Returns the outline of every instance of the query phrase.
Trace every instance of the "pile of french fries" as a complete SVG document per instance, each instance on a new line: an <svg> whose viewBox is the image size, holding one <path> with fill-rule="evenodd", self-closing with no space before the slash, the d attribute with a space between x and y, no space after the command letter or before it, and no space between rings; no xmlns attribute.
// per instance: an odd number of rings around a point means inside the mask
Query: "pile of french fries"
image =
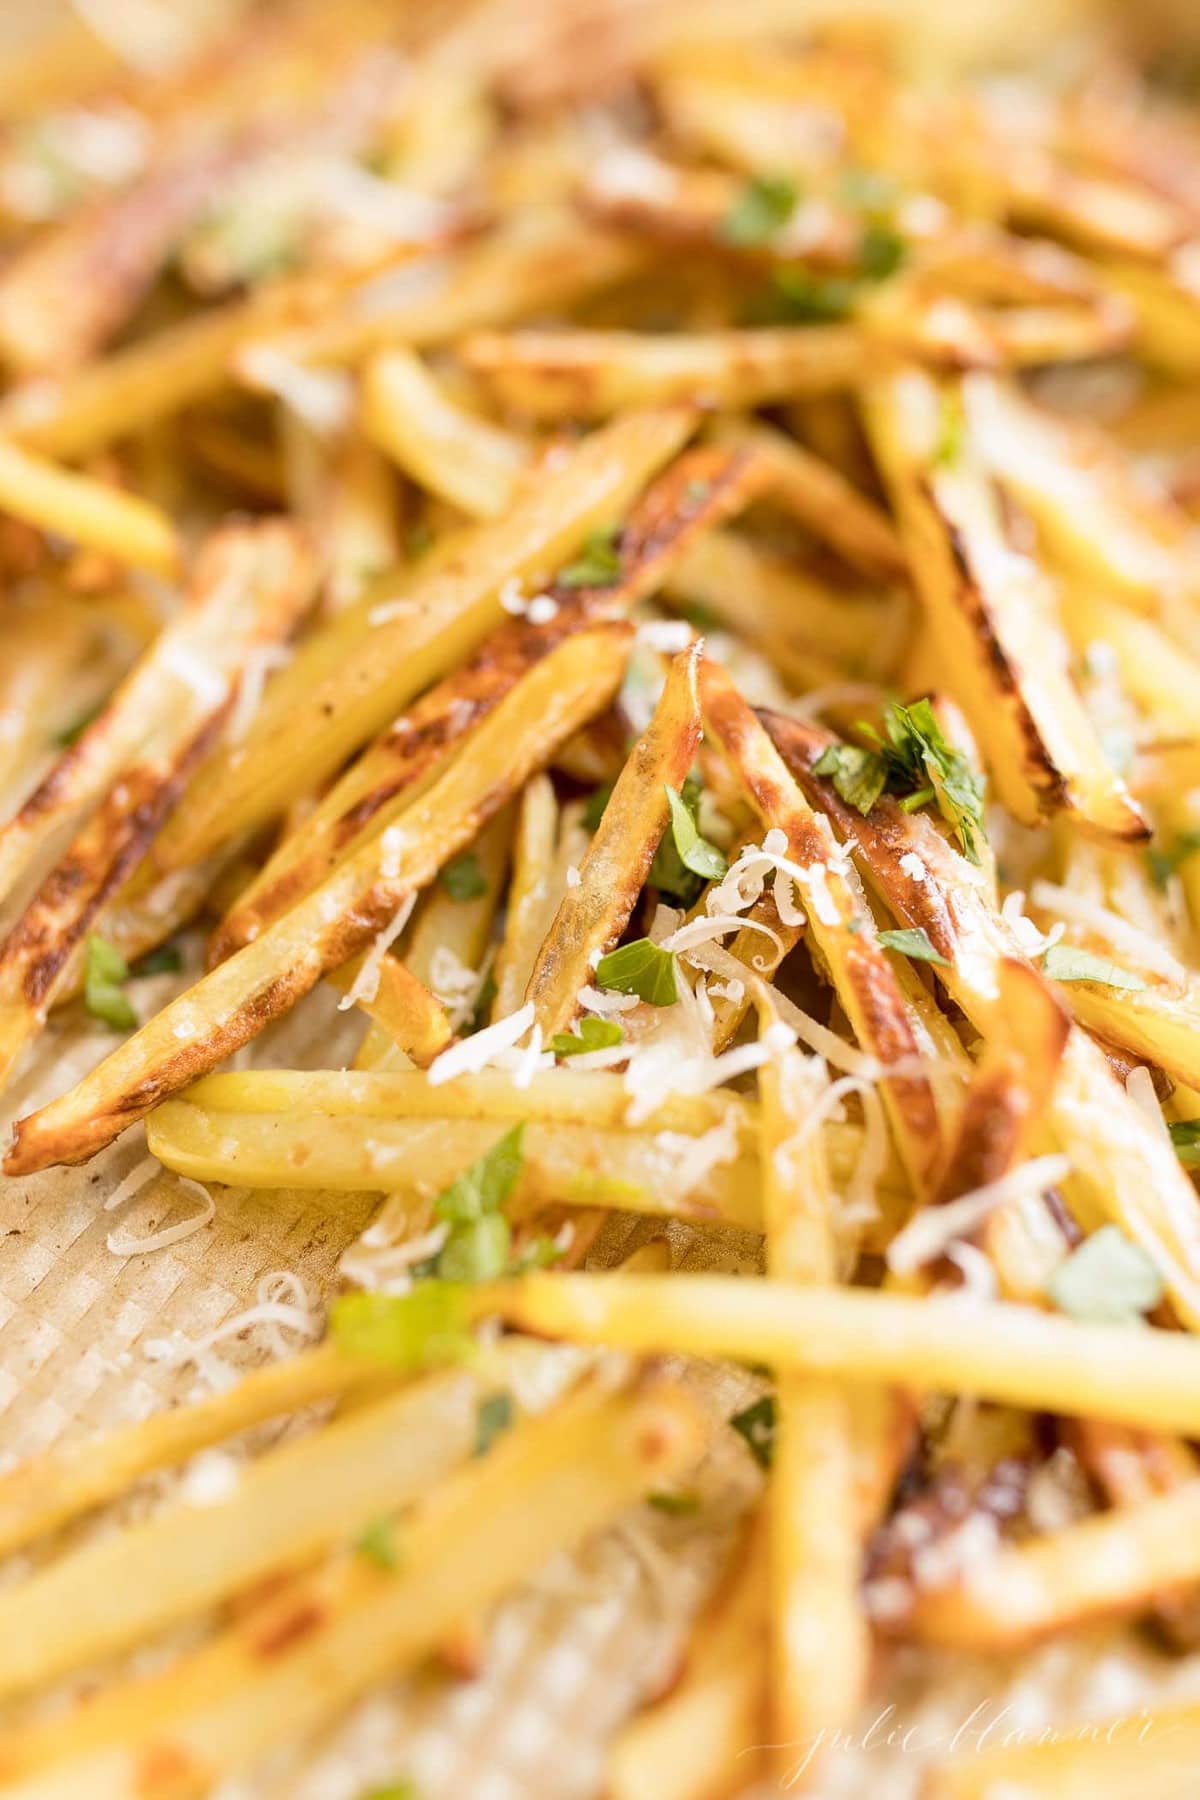
<svg viewBox="0 0 1200 1800"><path fill-rule="evenodd" d="M636 1507L702 1513L696 1472L717 1439L746 1459L756 1496L671 1688L626 1724L608 1759L611 1800L710 1800L764 1779L817 1794L859 1720L886 1705L896 1646L1009 1658L1055 1636L1085 1660L1098 1621L1154 1631L1171 1659L1196 1651L1200 1553L1200 257L1200 113L1148 58L1092 48L1044 78L933 66L887 24L776 1L482 0L473 7L306 1L218 9L146 66L81 8L0 84L0 1085L15 1083L45 1033L105 1032L108 1052L71 1088L14 1121L3 1179L89 1161L127 1131L219 1210L223 1186L380 1196L375 1220L346 1250L321 1342L106 1437L64 1442L0 1475L0 1550L33 1558L0 1592L0 1794L37 1800L192 1800L330 1727L377 1685L440 1654L446 1672L498 1600ZM1194 1795L1200 1707L1173 1703L1143 1735L1063 1717L1043 1739L933 1760L923 1797ZM259 1037L326 984L362 1025L352 1068L278 1069ZM755 1368L770 1387L747 1409L714 1422L687 1376L692 1358ZM309 1421L257 1455L227 1453L252 1426ZM121 1510L141 1483L187 1471L156 1509ZM730 1231L761 1260L751 1277L718 1272ZM187 1647L148 1664L135 1654L198 1622ZM615 1267L605 1245L639 1217L638 1248Z"/></svg>

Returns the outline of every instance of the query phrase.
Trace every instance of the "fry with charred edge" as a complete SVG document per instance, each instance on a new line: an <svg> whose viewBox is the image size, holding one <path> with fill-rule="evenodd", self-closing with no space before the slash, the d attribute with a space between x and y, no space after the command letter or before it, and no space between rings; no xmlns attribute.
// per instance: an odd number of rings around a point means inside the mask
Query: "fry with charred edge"
<svg viewBox="0 0 1200 1800"><path fill-rule="evenodd" d="M906 575L907 559L893 523L877 504L858 491L839 470L769 425L729 420L714 427L713 440L723 445L752 452L764 462L768 497L818 537L832 545L850 565L869 575L897 578Z"/></svg>
<svg viewBox="0 0 1200 1800"><path fill-rule="evenodd" d="M840 800L831 783L812 773L812 766L832 740L826 732L780 714L763 713L764 722L802 789L832 818L841 836L858 847L868 879L903 925L922 930L947 966L937 968L938 978L982 1034L991 1034L998 1001L998 973L1004 958L1024 960L1008 926L982 893L978 873L952 850L929 817L904 811L887 796L878 800L866 818ZM1073 1163L1067 1191L1137 1240L1163 1274L1181 1319L1200 1325L1200 1219L1195 1194L1167 1139L1131 1100L1108 1068L1103 1052L1077 1026L1069 1033L1049 1114L1050 1132ZM914 872L913 856L920 862L920 880Z"/></svg>
<svg viewBox="0 0 1200 1800"><path fill-rule="evenodd" d="M710 523L744 507L760 476L757 464L745 455L701 448L681 455L637 502L621 535L620 571L610 583L581 589L553 583L546 594L555 611L541 624L510 620L487 638L472 658L428 692L356 761L303 824L282 846L241 898L214 938L213 961L249 940L268 922L329 874L368 834L375 835L422 792L443 762L490 711L521 672L591 617L619 615L656 586L663 572ZM188 832L186 824L167 832L171 840ZM168 845L168 861L177 853Z"/></svg>
<svg viewBox="0 0 1200 1800"><path fill-rule="evenodd" d="M348 1356L330 1343L250 1371L234 1384L191 1404L168 1408L102 1435L56 1445L0 1476L0 1552L15 1549L117 1496L145 1474L182 1463L197 1452L264 1421L379 1382L382 1371L361 1359Z"/></svg>
<svg viewBox="0 0 1200 1800"><path fill-rule="evenodd" d="M1016 555L1005 539L998 508L966 440L946 467L936 464L940 412L936 387L920 373L911 371L871 388L866 411L872 439L891 487L917 587L949 691L961 705L982 747L1000 798L1016 818L1029 825L1064 809L1086 828L1125 840L1145 839L1149 830L1127 789L1108 762L1070 677L1068 645L1054 622L1052 594L1034 563Z"/></svg>
<svg viewBox="0 0 1200 1800"><path fill-rule="evenodd" d="M427 573L418 573L392 595L373 588L309 641L271 688L243 743L216 759L208 777L181 811L160 851L165 866L177 867L202 855L234 832L264 821L335 770L346 757L391 721L416 693L454 668L505 616L499 593L506 582L541 579L570 554L588 532L618 517L657 467L669 458L691 431L692 415L682 408L633 415L584 440L564 465L530 490L503 520L476 527ZM308 727L298 740L293 725L300 707Z"/></svg>
<svg viewBox="0 0 1200 1800"><path fill-rule="evenodd" d="M751 1748L766 1739L767 1676L764 1635L767 1612L766 1541L760 1517L746 1526L717 1592L699 1618L685 1650L682 1675L666 1695L637 1715L618 1735L608 1756L605 1789L611 1800L707 1800L754 1779L761 1759Z"/></svg>
<svg viewBox="0 0 1200 1800"><path fill-rule="evenodd" d="M362 421L367 435L419 484L455 505L472 518L496 518L505 511L529 459L528 448L514 434L453 404L414 352L396 346L376 356L368 365L363 378Z"/></svg>
<svg viewBox="0 0 1200 1800"><path fill-rule="evenodd" d="M439 1484L399 1525L402 1566L383 1570L364 1557L333 1557L250 1610L204 1646L157 1675L119 1682L45 1731L9 1732L0 1755L0 1774L51 1800L85 1789L94 1800L131 1800L150 1758L169 1767L176 1800L199 1800L215 1783L244 1771L274 1745L329 1723L372 1683L420 1660L460 1622L533 1574L555 1550L571 1548L644 1494L684 1477L703 1447L699 1417L681 1389L651 1384L615 1394L594 1378L577 1395L504 1433L491 1450ZM493 1520L487 1535L476 1530L480 1516Z"/></svg>
<svg viewBox="0 0 1200 1800"><path fill-rule="evenodd" d="M496 1141L496 1126L483 1120L436 1118L373 1121L365 1133L361 1117L213 1111L183 1100L165 1102L150 1118L147 1129L152 1152L168 1167L191 1178L263 1188L301 1188L329 1192L392 1191L415 1197L447 1188L466 1165L484 1156ZM524 1127L521 1177L515 1201L524 1207L564 1204L574 1207L600 1206L756 1230L761 1228L757 1161L749 1152L694 1174L688 1170L690 1140L661 1142L655 1134L568 1122L547 1124L535 1118Z"/></svg>
<svg viewBox="0 0 1200 1800"><path fill-rule="evenodd" d="M497 1316L524 1330L572 1341L645 1352L670 1352L731 1359L840 1378L910 1385L920 1391L969 1394L1026 1408L1089 1416L1195 1436L1200 1418L1200 1345L1187 1334L1138 1326L1100 1326L1002 1301L985 1307L949 1297L933 1299L861 1289L819 1289L774 1281L694 1274L661 1277L535 1273L516 1280L462 1290L467 1317Z"/></svg>
<svg viewBox="0 0 1200 1800"><path fill-rule="evenodd" d="M175 573L179 559L179 544L174 526L162 511L145 500L90 477L60 467L6 439L0 438L0 506L7 514L126 563L165 576Z"/></svg>
<svg viewBox="0 0 1200 1800"><path fill-rule="evenodd" d="M927 1643L989 1651L1008 1649L1107 1617L1145 1613L1162 1594L1200 1580L1197 1525L1200 1520L1200 1479L1193 1479L1168 1493L1088 1517L1023 1544L1005 1545L969 1564L958 1579L943 1587L917 1589L905 1628Z"/></svg>
<svg viewBox="0 0 1200 1800"><path fill-rule="evenodd" d="M946 1760L927 1777L920 1800L985 1800L1007 1790L1027 1800L1123 1800L1135 1792L1153 1793L1155 1800L1192 1800L1200 1748L1200 1708L1194 1704L1154 1705L1115 1717L1065 1718L1038 1732L1036 1742L976 1746L971 1753Z"/></svg>
<svg viewBox="0 0 1200 1800"><path fill-rule="evenodd" d="M872 357L868 339L854 326L837 324L692 334L642 334L626 331L523 330L507 335L481 333L465 340L460 354L468 367L488 383L501 405L537 419L603 418L626 408L690 400L714 408L751 408L807 394L846 389L865 377Z"/></svg>
<svg viewBox="0 0 1200 1800"><path fill-rule="evenodd" d="M217 531L197 564L182 613L159 634L105 706L58 759L0 833L0 897L9 893L56 831L99 798L156 735L169 737L178 716L203 717L204 702L211 708L234 692L244 654L258 645L284 640L314 594L315 571L303 540L283 521L267 521L257 526L233 525Z"/></svg>
<svg viewBox="0 0 1200 1800"><path fill-rule="evenodd" d="M552 1034L568 1030L579 1009L579 991L590 982L597 959L615 945L629 918L670 815L666 788L682 791L700 740L700 714L696 682L701 647L697 642L674 658L652 721L629 754L581 865L578 885L567 888L537 958L525 994L547 1041Z"/></svg>
<svg viewBox="0 0 1200 1800"><path fill-rule="evenodd" d="M849 882L838 849L825 821L813 812L767 732L723 669L706 659L701 668L701 700L706 729L730 763L765 826L785 832L788 859L808 876L798 897L808 919L808 933L824 959L833 986L861 1047L884 1065L920 1062L920 1044L910 1025L906 1003L896 983L888 953L879 945L870 909ZM942 1153L938 1107L928 1080L916 1072L887 1079L882 1090L899 1152L918 1193L927 1191L934 1166Z"/></svg>
<svg viewBox="0 0 1200 1800"><path fill-rule="evenodd" d="M326 972L343 964L391 921L405 896L429 882L443 863L469 843L486 820L583 720L609 704L624 670L629 628L613 622L570 637L531 671L480 728L473 756L458 759L394 827L356 853L321 886L238 954L166 1007L63 1098L18 1122L5 1166L9 1174L88 1157L154 1106L209 1070L289 1008Z"/></svg>
<svg viewBox="0 0 1200 1800"><path fill-rule="evenodd" d="M987 1041L971 1076L957 1131L933 1198L933 1205L945 1204L1000 1179L1034 1154L1037 1135L1049 1111L1070 1029L1070 1018L1049 988L1027 965L1006 958L999 966L995 1038ZM1014 1209L999 1209L985 1220L976 1233L997 1272L1006 1298L1033 1301L1043 1296L1048 1272Z"/></svg>
<svg viewBox="0 0 1200 1800"><path fill-rule="evenodd" d="M766 1506L769 1531L770 1593L770 1701L773 1742L789 1748L775 1753L776 1763L794 1758L794 1748L853 1718L865 1692L869 1660L869 1633L858 1593L862 1575L848 1394L838 1383L779 1371L776 1388L776 1430ZM780 1281L828 1285L837 1280L836 1200L821 1134L805 1127L827 1081L822 1068L793 1047L771 1056L760 1071L760 1157L768 1274ZM775 1016L766 995L759 1002L760 1032L768 1034Z"/></svg>

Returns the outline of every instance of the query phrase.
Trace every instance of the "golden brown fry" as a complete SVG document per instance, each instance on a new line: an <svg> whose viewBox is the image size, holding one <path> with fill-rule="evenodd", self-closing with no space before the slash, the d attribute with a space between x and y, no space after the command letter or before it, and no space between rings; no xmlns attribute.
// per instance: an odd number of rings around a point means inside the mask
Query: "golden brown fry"
<svg viewBox="0 0 1200 1800"><path fill-rule="evenodd" d="M174 526L160 510L143 499L55 465L15 443L0 438L0 506L8 514L127 563L165 576L175 572L180 551Z"/></svg>
<svg viewBox="0 0 1200 1800"><path fill-rule="evenodd" d="M1032 561L1016 555L1005 539L1000 515L966 439L949 457L939 449L940 413L936 388L913 371L872 389L867 410L873 440L892 489L917 586L949 691L959 703L983 749L1002 802L1018 819L1030 824L1063 808L1087 828L1129 841L1146 837L1149 831L1126 787L1108 763L1070 676L1068 648L1054 620L1052 592Z"/></svg>
<svg viewBox="0 0 1200 1800"><path fill-rule="evenodd" d="M348 755L390 722L413 695L454 668L505 617L499 595L506 583L545 579L590 531L619 516L648 478L678 448L691 429L692 416L679 409L633 415L583 442L561 470L541 481L504 520L476 528L454 547L455 553L388 593L373 589L312 638L273 685L242 745L215 763L208 782L179 816L159 854L174 867L193 860L236 831L265 820L334 771ZM307 730L298 740L293 724L297 706L305 709Z"/></svg>
<svg viewBox="0 0 1200 1800"><path fill-rule="evenodd" d="M666 788L682 791L700 740L700 715L696 681L701 647L696 643L674 659L653 719L630 753L580 867L578 884L567 888L537 958L525 994L545 1039L568 1030L580 1006L579 991L591 981L597 959L613 947L626 925L670 816Z"/></svg>
<svg viewBox="0 0 1200 1800"><path fill-rule="evenodd" d="M466 340L460 353L469 368L488 383L502 404L537 419L603 418L630 407L686 401L712 408L746 408L851 386L866 375L871 358L865 337L852 325L815 326L671 335L613 331L523 331L504 336L481 333Z"/></svg>
<svg viewBox="0 0 1200 1800"><path fill-rule="evenodd" d="M829 782L812 774L812 766L831 739L808 725L773 713L764 719L786 762L807 795L827 812L844 838L859 845L866 875L898 919L907 927L923 929L946 965L937 969L939 979L985 1037L994 1027L1000 963L1019 954L1011 932L981 894L976 877L925 815L903 813L890 798L879 799L866 819L839 799ZM1049 1117L1053 1135L1072 1160L1069 1194L1137 1239L1163 1273L1182 1319L1200 1321L1200 1224L1193 1192L1164 1137L1128 1097L1108 1068L1102 1051L1077 1028L1069 1034ZM923 872L920 880L901 862L910 855L919 858Z"/></svg>
<svg viewBox="0 0 1200 1800"><path fill-rule="evenodd" d="M484 723L476 740L477 755L454 762L400 821L348 859L329 879L258 938L162 1011L66 1096L17 1124L6 1164L10 1173L62 1160L81 1160L118 1134L128 1123L211 1068L296 1002L325 972L342 964L391 921L408 894L429 882L443 863L473 839L481 825L583 719L609 705L623 670L628 631L614 622L570 637L530 673Z"/></svg>

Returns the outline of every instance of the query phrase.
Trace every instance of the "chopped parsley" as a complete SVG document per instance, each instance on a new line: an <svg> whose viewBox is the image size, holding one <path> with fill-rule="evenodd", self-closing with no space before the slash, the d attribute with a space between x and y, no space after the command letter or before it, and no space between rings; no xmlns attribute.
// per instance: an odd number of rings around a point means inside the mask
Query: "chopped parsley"
<svg viewBox="0 0 1200 1800"><path fill-rule="evenodd" d="M130 977L129 965L116 947L103 938L93 934L86 939L84 1003L89 1013L115 1030L135 1029L140 1021L121 985Z"/></svg>
<svg viewBox="0 0 1200 1800"><path fill-rule="evenodd" d="M495 1440L512 1426L515 1420L515 1409L512 1397L508 1392L502 1391L485 1397L480 1401L477 1409L476 1432L473 1454L477 1457L484 1455L491 1447Z"/></svg>
<svg viewBox="0 0 1200 1800"><path fill-rule="evenodd" d="M756 1402L731 1417L729 1421L731 1426L744 1440L756 1460L764 1469L770 1467L773 1455L776 1415L774 1396L766 1395Z"/></svg>
<svg viewBox="0 0 1200 1800"><path fill-rule="evenodd" d="M138 979L164 973L176 973L182 970L184 963L183 954L179 947L171 943L166 943L151 950L136 961L132 968L132 976Z"/></svg>
<svg viewBox="0 0 1200 1800"><path fill-rule="evenodd" d="M983 834L983 784L964 753L948 743L929 701L923 698L908 706L890 701L885 711L883 737L867 724L858 728L873 741L870 749L849 745L829 745L813 765L813 773L830 777L839 796L866 817L883 792L895 795L904 811L914 811L933 800L951 826L966 857L978 865Z"/></svg>
<svg viewBox="0 0 1200 1800"><path fill-rule="evenodd" d="M511 1226L501 1209L511 1194L519 1178L523 1163L522 1142L524 1125L518 1123L434 1200L434 1215L450 1225L450 1233L436 1259L435 1272L444 1282L469 1283L500 1277L508 1269L512 1245Z"/></svg>
<svg viewBox="0 0 1200 1800"><path fill-rule="evenodd" d="M774 316L793 323L826 323L844 320L852 313L858 294L858 283L849 277L818 275L798 265L789 265L775 270L773 276Z"/></svg>
<svg viewBox="0 0 1200 1800"><path fill-rule="evenodd" d="M97 719L107 703L106 701L100 701L76 719L73 723L55 735L55 744L61 748L71 748L77 743L91 724Z"/></svg>
<svg viewBox="0 0 1200 1800"><path fill-rule="evenodd" d="M701 1502L698 1495L693 1492L673 1492L663 1491L646 1494L646 1503L655 1509L669 1516L680 1517L693 1515L699 1511Z"/></svg>
<svg viewBox="0 0 1200 1800"><path fill-rule="evenodd" d="M568 589L609 585L620 577L621 561L618 545L620 526L613 525L597 529L589 534L577 558L559 570L555 585Z"/></svg>
<svg viewBox="0 0 1200 1800"><path fill-rule="evenodd" d="M451 860L441 869L439 878L443 887L454 901L466 901L480 897L487 892L487 883L475 852L468 850Z"/></svg>
<svg viewBox="0 0 1200 1800"><path fill-rule="evenodd" d="M1146 1253L1113 1225L1105 1225L1083 1241L1057 1268L1049 1284L1049 1293L1058 1309L1080 1319L1116 1323L1131 1322L1155 1307L1162 1295L1164 1281Z"/></svg>
<svg viewBox="0 0 1200 1800"><path fill-rule="evenodd" d="M706 880L721 879L727 871L727 863L720 850L703 837L698 827L698 811L702 784L690 775L684 782L682 793L667 785L665 789L669 808L669 828L660 842L648 873L648 880L661 893L686 907L694 902Z"/></svg>
<svg viewBox="0 0 1200 1800"><path fill-rule="evenodd" d="M1148 984L1142 977L1107 959L1080 948L1057 942L1047 949L1042 960L1042 971L1048 978L1062 982L1089 981L1115 988L1133 991L1145 990Z"/></svg>
<svg viewBox="0 0 1200 1800"><path fill-rule="evenodd" d="M1200 1167L1200 1118L1171 1122L1168 1127L1172 1143L1180 1162L1187 1167Z"/></svg>
<svg viewBox="0 0 1200 1800"><path fill-rule="evenodd" d="M883 759L874 751L850 744L835 744L827 747L813 765L813 773L831 778L836 793L845 803L855 808L864 817L868 815L886 788L887 775Z"/></svg>
<svg viewBox="0 0 1200 1800"><path fill-rule="evenodd" d="M651 1005L662 1007L675 1004L678 999L674 954L643 938L623 945L601 958L596 969L596 980L601 987L634 995Z"/></svg>
<svg viewBox="0 0 1200 1800"><path fill-rule="evenodd" d="M720 235L727 244L749 247L766 243L778 233L791 217L798 200L798 191L795 183L785 175L758 174L748 179L733 202L720 225Z"/></svg>
<svg viewBox="0 0 1200 1800"><path fill-rule="evenodd" d="M1165 890L1170 879L1190 857L1200 850L1200 829L1190 828L1177 834L1165 848L1150 848L1146 853L1148 867L1154 885L1161 891Z"/></svg>
<svg viewBox="0 0 1200 1800"><path fill-rule="evenodd" d="M393 1520L385 1516L370 1522L355 1542L354 1547L357 1553L383 1570L390 1572L398 1568L400 1561Z"/></svg>
<svg viewBox="0 0 1200 1800"><path fill-rule="evenodd" d="M924 928L889 930L879 932L878 941L883 947L903 953L912 959L926 962L944 967L950 966L946 959L934 948Z"/></svg>
<svg viewBox="0 0 1200 1800"><path fill-rule="evenodd" d="M896 273L903 265L907 257L907 245L899 233L891 226L878 220L870 220L864 228L859 247L859 268L864 279L875 282L882 281Z"/></svg>
<svg viewBox="0 0 1200 1800"><path fill-rule="evenodd" d="M359 1800L422 1800L420 1791L414 1781L408 1778L402 1778L397 1781L373 1788L359 1796Z"/></svg>
<svg viewBox="0 0 1200 1800"><path fill-rule="evenodd" d="M550 1046L556 1056L568 1057L613 1047L621 1043L624 1035L621 1025L616 1021L587 1015L580 1019L577 1034L567 1033L557 1033L552 1036Z"/></svg>

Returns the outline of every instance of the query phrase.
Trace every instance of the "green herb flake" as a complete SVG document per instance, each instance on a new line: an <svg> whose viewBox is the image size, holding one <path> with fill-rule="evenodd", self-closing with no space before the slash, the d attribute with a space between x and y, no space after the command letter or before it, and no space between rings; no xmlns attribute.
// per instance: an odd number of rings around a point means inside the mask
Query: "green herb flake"
<svg viewBox="0 0 1200 1800"><path fill-rule="evenodd" d="M97 719L107 703L106 701L101 701L82 714L70 725L55 735L56 746L64 749L72 747L77 743L91 724Z"/></svg>
<svg viewBox="0 0 1200 1800"><path fill-rule="evenodd" d="M678 1517L690 1516L699 1512L701 1503L699 1496L693 1492L663 1492L650 1492L646 1497L646 1503L655 1509L669 1516Z"/></svg>
<svg viewBox="0 0 1200 1800"><path fill-rule="evenodd" d="M598 529L589 534L578 557L558 572L555 585L568 589L609 585L619 578L621 571L621 557L617 546L621 527L614 525Z"/></svg>
<svg viewBox="0 0 1200 1800"><path fill-rule="evenodd" d="M439 878L444 889L455 902L462 902L478 898L487 893L487 882L475 852L468 850L450 861L441 869Z"/></svg>
<svg viewBox="0 0 1200 1800"><path fill-rule="evenodd" d="M878 933L878 942L885 948L897 951L914 960L922 961L943 967L949 967L947 960L934 948L924 928L886 930Z"/></svg>
<svg viewBox="0 0 1200 1800"><path fill-rule="evenodd" d="M758 174L748 179L728 210L720 226L720 235L726 243L741 247L749 247L767 243L787 224L797 204L798 191L794 182L785 175Z"/></svg>
<svg viewBox="0 0 1200 1800"><path fill-rule="evenodd" d="M813 774L830 778L835 791L844 802L853 807L864 817L868 815L886 787L887 775L883 758L877 752L854 745L838 744L828 746L813 765Z"/></svg>
<svg viewBox="0 0 1200 1800"><path fill-rule="evenodd" d="M472 1223L500 1208L510 1196L519 1178L523 1161L522 1143L524 1127L522 1123L516 1125L456 1178L434 1201L434 1211L437 1217L453 1224Z"/></svg>
<svg viewBox="0 0 1200 1800"><path fill-rule="evenodd" d="M1191 828L1179 833L1163 848L1153 847L1146 852L1147 863L1152 880L1159 891L1165 891L1170 879L1190 857L1200 850L1200 829Z"/></svg>
<svg viewBox="0 0 1200 1800"><path fill-rule="evenodd" d="M408 1778L401 1778L400 1780L370 1789L359 1796L359 1800L423 1800L415 1782Z"/></svg>
<svg viewBox="0 0 1200 1800"><path fill-rule="evenodd" d="M797 265L790 265L776 270L773 277L776 310L785 320L796 323L821 323L845 320L852 313L858 294L858 284L850 278L835 276L819 276Z"/></svg>
<svg viewBox="0 0 1200 1800"><path fill-rule="evenodd" d="M354 1547L357 1553L383 1570L393 1572L399 1567L400 1559L396 1538L394 1522L389 1517L381 1517L368 1524L355 1542Z"/></svg>
<svg viewBox="0 0 1200 1800"><path fill-rule="evenodd" d="M1047 949L1042 960L1042 972L1049 978L1060 982L1087 981L1130 991L1146 990L1148 984L1141 976L1087 950L1058 942Z"/></svg>
<svg viewBox="0 0 1200 1800"><path fill-rule="evenodd" d="M183 953L177 945L166 943L151 950L136 961L132 968L133 977L139 979L165 973L178 973L183 969L184 963Z"/></svg>
<svg viewBox="0 0 1200 1800"><path fill-rule="evenodd" d="M697 784L693 798L686 799L669 784L665 788L670 812L670 825L675 847L684 868L705 880L720 880L728 872L728 865L723 853L700 833L697 816L699 789Z"/></svg>
<svg viewBox="0 0 1200 1800"><path fill-rule="evenodd" d="M544 1269L552 1266L562 1259L564 1248L557 1238L546 1234L537 1234L526 1242L510 1259L506 1273L511 1275L522 1274L529 1270Z"/></svg>
<svg viewBox="0 0 1200 1800"><path fill-rule="evenodd" d="M966 415L960 389L944 386L939 395L939 427L932 458L935 468L952 469L961 461L966 437Z"/></svg>
<svg viewBox="0 0 1200 1800"><path fill-rule="evenodd" d="M1099 1322L1130 1323L1156 1306L1163 1293L1163 1279L1145 1252L1114 1225L1103 1226L1082 1242L1057 1268L1049 1284L1050 1295L1058 1309L1080 1319Z"/></svg>
<svg viewBox="0 0 1200 1800"><path fill-rule="evenodd" d="M623 1029L617 1021L589 1016L582 1017L579 1023L578 1034L557 1033L552 1036L550 1046L557 1057L569 1057L614 1047L623 1041Z"/></svg>
<svg viewBox="0 0 1200 1800"><path fill-rule="evenodd" d="M498 1437L511 1428L515 1421L516 1413L512 1396L507 1392L499 1392L482 1398L477 1408L476 1431L473 1455L479 1457L486 1454Z"/></svg>
<svg viewBox="0 0 1200 1800"><path fill-rule="evenodd" d="M983 842L983 784L966 755L948 742L928 699L921 699L908 706L891 701L885 711L883 739L869 727L859 727L872 737L885 765L888 792L915 796L930 787L942 815L952 829L966 858L977 865L980 861L980 849Z"/></svg>
<svg viewBox="0 0 1200 1800"><path fill-rule="evenodd" d="M404 1296L361 1291L334 1299L329 1311L332 1339L342 1351L413 1371L470 1359L475 1348L469 1330L471 1311L467 1288L446 1281L428 1280L418 1283Z"/></svg>
<svg viewBox="0 0 1200 1800"><path fill-rule="evenodd" d="M1169 1122L1168 1130L1179 1161L1186 1167L1200 1167L1200 1118Z"/></svg>
<svg viewBox="0 0 1200 1800"><path fill-rule="evenodd" d="M901 235L890 226L878 220L871 220L864 228L860 242L858 257L860 271L865 279L875 282L882 281L893 275L904 265L908 253L907 244Z"/></svg>
<svg viewBox="0 0 1200 1800"><path fill-rule="evenodd" d="M86 941L84 1003L89 1013L115 1030L135 1029L139 1023L138 1016L121 986L130 976L129 965L116 947L101 937L92 934Z"/></svg>
<svg viewBox="0 0 1200 1800"><path fill-rule="evenodd" d="M634 995L651 1005L663 1007L677 1003L678 995L674 955L644 938L623 945L601 958L596 969L596 978L600 987Z"/></svg>
<svg viewBox="0 0 1200 1800"><path fill-rule="evenodd" d="M512 1240L509 1222L504 1213L494 1212L453 1229L437 1258L436 1271L439 1278L452 1283L470 1284L497 1279L508 1271Z"/></svg>
<svg viewBox="0 0 1200 1800"><path fill-rule="evenodd" d="M764 1469L770 1466L773 1454L776 1416L774 1396L767 1395L730 1418L729 1424L744 1440L756 1460Z"/></svg>

